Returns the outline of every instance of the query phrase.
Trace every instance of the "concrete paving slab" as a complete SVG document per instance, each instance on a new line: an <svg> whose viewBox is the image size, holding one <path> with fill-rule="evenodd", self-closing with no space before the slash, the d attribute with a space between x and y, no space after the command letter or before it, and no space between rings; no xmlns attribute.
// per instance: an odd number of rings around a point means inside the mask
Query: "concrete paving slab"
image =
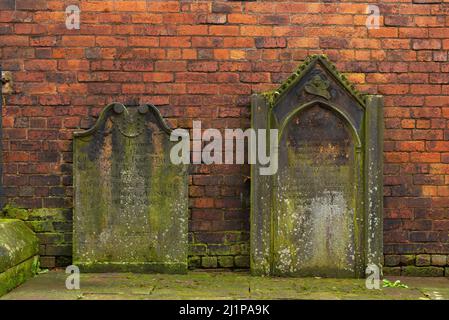
<svg viewBox="0 0 449 320"><path fill-rule="evenodd" d="M81 290L68 290L65 286L65 282L68 275L62 271L55 270L47 273L38 275L1 298L3 300L78 300L140 300L153 299L157 300L186 299L295 299L357 300L361 299L390 300L406 299L421 300L433 299L438 300L449 299L449 278L439 278L387 277L391 281L400 280L409 288L383 288L379 290L367 290L363 279L288 278L270 277L253 277L245 272L190 272L186 275L146 274L116 273L89 273L81 274Z"/></svg>

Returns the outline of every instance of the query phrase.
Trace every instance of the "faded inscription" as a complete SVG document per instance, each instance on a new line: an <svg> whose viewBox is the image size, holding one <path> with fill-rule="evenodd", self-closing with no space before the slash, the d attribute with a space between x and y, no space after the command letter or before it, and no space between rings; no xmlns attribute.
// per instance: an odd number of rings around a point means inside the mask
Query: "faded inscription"
<svg viewBox="0 0 449 320"><path fill-rule="evenodd" d="M275 216L277 227L274 242L276 255L275 267L279 272L306 275L350 274L354 272L355 257L354 250L355 179L354 148L353 139L349 128L342 118L333 111L316 105L298 113L291 119L283 133L280 146L280 173L277 178L276 194L278 198Z"/></svg>

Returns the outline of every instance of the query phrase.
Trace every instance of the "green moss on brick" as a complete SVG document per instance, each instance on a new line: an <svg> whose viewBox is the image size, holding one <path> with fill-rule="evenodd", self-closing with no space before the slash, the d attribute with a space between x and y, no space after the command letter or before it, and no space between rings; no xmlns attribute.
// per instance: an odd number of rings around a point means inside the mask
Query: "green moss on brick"
<svg viewBox="0 0 449 320"><path fill-rule="evenodd" d="M206 256L201 258L201 266L204 268L216 268L217 266L217 257L210 256Z"/></svg>
<svg viewBox="0 0 449 320"><path fill-rule="evenodd" d="M435 267L429 266L425 267L407 266L402 268L401 276L409 276L428 277L440 277L444 275L444 268Z"/></svg>
<svg viewBox="0 0 449 320"><path fill-rule="evenodd" d="M400 276L401 274L401 268L399 267L384 267L382 268L383 272L383 275L386 276Z"/></svg>
<svg viewBox="0 0 449 320"><path fill-rule="evenodd" d="M416 256L416 266L430 266L431 262L431 256L428 254L421 254Z"/></svg>
<svg viewBox="0 0 449 320"><path fill-rule="evenodd" d="M234 267L234 257L232 256L219 256L218 259L218 266L221 268L230 268Z"/></svg>
<svg viewBox="0 0 449 320"><path fill-rule="evenodd" d="M17 207L13 205L9 204L7 204L3 209L3 213L6 218L17 219L24 220L28 220L29 216L29 211L26 209Z"/></svg>
<svg viewBox="0 0 449 320"><path fill-rule="evenodd" d="M400 264L404 266L413 265L415 264L415 255L401 255L400 262Z"/></svg>
<svg viewBox="0 0 449 320"><path fill-rule="evenodd" d="M51 232L55 231L52 222L48 220L43 220L41 221L28 221L26 222L27 224L33 231L38 233L43 232Z"/></svg>
<svg viewBox="0 0 449 320"><path fill-rule="evenodd" d="M201 267L201 257L199 256L190 256L188 259L188 265L189 269L193 269Z"/></svg>
<svg viewBox="0 0 449 320"><path fill-rule="evenodd" d="M248 268L250 263L250 261L249 256L236 256L235 259L235 266L241 268Z"/></svg>

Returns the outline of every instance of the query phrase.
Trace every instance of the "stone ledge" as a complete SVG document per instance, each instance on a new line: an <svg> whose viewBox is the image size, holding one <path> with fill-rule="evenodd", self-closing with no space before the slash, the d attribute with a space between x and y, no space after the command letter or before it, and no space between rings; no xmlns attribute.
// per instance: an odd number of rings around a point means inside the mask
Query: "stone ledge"
<svg viewBox="0 0 449 320"><path fill-rule="evenodd" d="M12 219L0 219L0 272L3 272L29 259L29 258L37 255L39 250L39 245L38 240L33 231L27 227L23 221Z"/></svg>
<svg viewBox="0 0 449 320"><path fill-rule="evenodd" d="M34 231L39 240L40 246L40 266L44 268L64 267L68 265L72 264L72 251L71 247L72 243L72 209L68 208L49 208L29 209L17 207L13 205L7 204L0 213L0 215L8 219L16 219L23 220L30 229Z"/></svg>
<svg viewBox="0 0 449 320"><path fill-rule="evenodd" d="M39 256L36 255L1 273L0 274L0 297L18 286L23 283L28 279L32 277L37 273L39 264Z"/></svg>
<svg viewBox="0 0 449 320"><path fill-rule="evenodd" d="M449 268L445 268L441 267L427 266L407 266L403 267L383 267L383 276L398 276L421 277L443 277L444 275L448 276L448 272Z"/></svg>
<svg viewBox="0 0 449 320"><path fill-rule="evenodd" d="M406 266L401 268L401 275L404 276L409 276L430 277L440 277L444 276L444 268L440 267L425 266L425 267Z"/></svg>
<svg viewBox="0 0 449 320"><path fill-rule="evenodd" d="M426 267L424 266L442 267L449 266L449 255L445 254L437 253L439 254L430 253L432 254L408 254L404 255L394 254L388 254L384 255L384 265L388 267L397 267L411 266Z"/></svg>

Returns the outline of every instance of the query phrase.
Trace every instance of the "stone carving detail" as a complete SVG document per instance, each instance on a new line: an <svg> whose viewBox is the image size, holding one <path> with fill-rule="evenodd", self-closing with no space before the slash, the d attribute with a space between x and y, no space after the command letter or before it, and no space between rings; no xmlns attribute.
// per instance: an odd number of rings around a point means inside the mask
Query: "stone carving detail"
<svg viewBox="0 0 449 320"><path fill-rule="evenodd" d="M116 116L111 118L111 121L118 126L119 131L125 136L131 138L137 137L144 132L145 128L145 118L141 115L145 115L149 110L148 106L144 105L138 107L137 113L129 112L128 109L121 105L114 105L114 111L121 116Z"/></svg>
<svg viewBox="0 0 449 320"><path fill-rule="evenodd" d="M320 96L324 98L329 100L331 97L331 93L330 95L329 88L330 84L329 81L325 80L319 75L315 75L305 86L305 91L310 94Z"/></svg>

